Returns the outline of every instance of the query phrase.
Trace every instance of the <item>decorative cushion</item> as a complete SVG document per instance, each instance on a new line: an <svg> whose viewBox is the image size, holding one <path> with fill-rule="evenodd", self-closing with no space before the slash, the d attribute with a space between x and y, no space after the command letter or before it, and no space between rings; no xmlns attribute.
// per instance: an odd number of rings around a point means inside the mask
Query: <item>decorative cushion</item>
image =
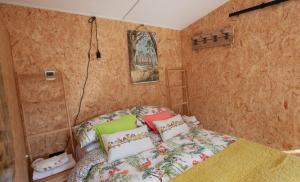
<svg viewBox="0 0 300 182"><path fill-rule="evenodd" d="M160 112L166 111L170 113L175 115L175 113L171 110L165 107L157 106L137 106L130 109L130 110L132 114L136 115L138 122L137 120L137 125L140 126L145 125L144 117L145 115L149 115L156 114Z"/></svg>
<svg viewBox="0 0 300 182"><path fill-rule="evenodd" d="M111 134L106 134L102 135L102 137L105 147L106 152L107 150L108 156L108 162L112 162L119 159L125 158L130 156L135 155L144 151L145 151L155 147L154 146L148 134L147 126L143 126L138 128Z"/></svg>
<svg viewBox="0 0 300 182"><path fill-rule="evenodd" d="M76 139L82 148L94 142L98 142L98 138L93 128L98 124L108 122L117 119L122 116L126 115L131 114L129 109L124 109L126 110L121 110L110 113L106 113L108 114L98 116L92 119L82 123L78 125L73 127L73 132Z"/></svg>
<svg viewBox="0 0 300 182"><path fill-rule="evenodd" d="M182 133L185 133L189 131L189 128L183 120L181 116L182 115L177 115L173 117L165 120L155 121L153 122L156 127L158 130L163 141L165 141L174 137Z"/></svg>
<svg viewBox="0 0 300 182"><path fill-rule="evenodd" d="M162 120L164 120L172 117L175 116L170 113L166 111L162 111L164 112L160 112L156 114L149 115L145 115L144 118L145 123L146 123L151 130L155 133L159 134L158 130L157 129L153 123L153 121Z"/></svg>
<svg viewBox="0 0 300 182"><path fill-rule="evenodd" d="M110 122L108 122L96 125L94 128L99 140L100 148L104 150L104 145L101 136L104 134L110 134L126 130L128 130L136 128L136 117L133 115L127 115L119 118Z"/></svg>

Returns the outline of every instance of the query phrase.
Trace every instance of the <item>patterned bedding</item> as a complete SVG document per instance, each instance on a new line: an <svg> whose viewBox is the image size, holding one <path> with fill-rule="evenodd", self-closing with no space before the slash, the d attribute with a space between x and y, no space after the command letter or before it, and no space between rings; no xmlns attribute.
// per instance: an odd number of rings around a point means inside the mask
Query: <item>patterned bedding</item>
<svg viewBox="0 0 300 182"><path fill-rule="evenodd" d="M74 169L69 178L69 182L128 182L157 182L168 181L192 167L192 166L221 151L236 140L234 137L226 135L221 135L214 132L202 129L193 129L187 134L182 134L171 139L165 142L156 143L156 148L140 153L140 154L116 161L112 163L108 163L103 160L103 154L99 151L93 151L87 154L77 165Z"/></svg>

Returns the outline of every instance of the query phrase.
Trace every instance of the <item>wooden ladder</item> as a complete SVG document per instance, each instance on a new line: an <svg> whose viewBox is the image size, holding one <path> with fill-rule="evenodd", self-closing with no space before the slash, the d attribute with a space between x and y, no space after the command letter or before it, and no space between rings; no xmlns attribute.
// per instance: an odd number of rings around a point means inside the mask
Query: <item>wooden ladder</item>
<svg viewBox="0 0 300 182"><path fill-rule="evenodd" d="M56 72L56 79L54 80L48 81L45 79L43 74L21 74L17 75L17 82L21 84L18 87L19 92L20 104L22 115L24 128L24 132L27 145L28 155L30 162L39 157L48 157L50 151L52 153L64 150L64 145L59 143L59 147L49 143L48 139L54 138L52 142L55 142L55 138L58 136L62 136L65 132L66 138L70 137L71 141L68 150L74 154L75 154L75 151L73 139L72 128L68 109L66 101L66 96L63 79L63 75L59 72ZM60 112L60 115L63 116L61 120L64 126L63 127L59 126L50 130L46 129L50 126L53 125L52 118L46 118L42 116L41 111L47 112L49 113L53 112L49 108L53 107L57 108L60 104L63 108ZM38 132L34 130L33 132L32 128L36 127L40 127L41 124L35 122L38 120L43 120L44 127ZM34 106L48 106L47 108L42 107L37 109L30 109ZM31 92L37 93L35 98L32 96ZM55 93L52 95L48 95L48 93ZM33 146L38 149L33 150ZM57 90L54 89L58 86ZM57 117L55 115L51 117ZM27 89L27 91L23 90Z"/></svg>
<svg viewBox="0 0 300 182"><path fill-rule="evenodd" d="M166 69L166 84L168 91L168 97L169 107L178 113L184 114L186 115L190 115L189 100L189 95L187 81L187 77L186 70L184 69L179 68L177 69ZM175 91L178 89L182 89L182 100L178 103L174 103L174 101L172 98L173 93L172 93L175 89ZM181 84L171 84L172 81L170 75L172 72L181 74Z"/></svg>

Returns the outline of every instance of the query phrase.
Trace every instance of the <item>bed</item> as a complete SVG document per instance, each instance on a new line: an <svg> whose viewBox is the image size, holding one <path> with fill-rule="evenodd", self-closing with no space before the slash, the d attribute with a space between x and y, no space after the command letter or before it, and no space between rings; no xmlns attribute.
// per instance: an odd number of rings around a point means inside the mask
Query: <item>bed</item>
<svg viewBox="0 0 300 182"><path fill-rule="evenodd" d="M69 177L68 182L158 182L173 181L171 182L195 181L220 182L258 181L287 182L296 182L300 181L300 158L288 155L281 152L256 143L230 136L199 128L195 123L191 123L185 120L190 129L167 140L162 140L162 136L149 130L148 135L151 139L155 147L150 149L128 157L121 158L109 163L107 153L96 147L92 142L90 149L84 153ZM79 127L81 131L85 130L81 143L83 149L89 143L94 141L93 133L91 129L95 123L102 122L104 118L112 120L123 114L129 113L133 113L139 117L138 125L143 126L144 124L141 119L145 115L151 113L151 114L160 112L165 109L155 107L136 108L106 115L93 120Z"/></svg>
<svg viewBox="0 0 300 182"><path fill-rule="evenodd" d="M138 182L142 181L149 182L156 182L167 181L173 178L208 158L221 151L236 140L235 138L227 135L221 135L214 132L202 129L192 129L190 133L179 135L165 142L157 142L154 149L146 151L134 156L129 157L109 163L98 159L105 157L103 153L97 149L89 153L80 160L69 177L69 182L77 182L86 181L90 182L109 181L123 181Z"/></svg>

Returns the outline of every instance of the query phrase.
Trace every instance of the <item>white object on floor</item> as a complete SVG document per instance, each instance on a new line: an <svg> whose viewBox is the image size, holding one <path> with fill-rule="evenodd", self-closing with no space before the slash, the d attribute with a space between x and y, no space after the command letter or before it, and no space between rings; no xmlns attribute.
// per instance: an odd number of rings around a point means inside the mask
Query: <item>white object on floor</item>
<svg viewBox="0 0 300 182"><path fill-rule="evenodd" d="M47 171L62 165L68 162L69 158L68 159L67 153L62 153L62 154L55 156L52 157L47 159L40 158L35 160L31 165L34 170L38 172L42 172Z"/></svg>
<svg viewBox="0 0 300 182"><path fill-rule="evenodd" d="M72 154L69 154L68 156L67 154L68 162L62 165L43 172L39 172L35 171L33 173L33 180L37 180L48 177L61 172L72 168L74 167L76 163L72 156Z"/></svg>

